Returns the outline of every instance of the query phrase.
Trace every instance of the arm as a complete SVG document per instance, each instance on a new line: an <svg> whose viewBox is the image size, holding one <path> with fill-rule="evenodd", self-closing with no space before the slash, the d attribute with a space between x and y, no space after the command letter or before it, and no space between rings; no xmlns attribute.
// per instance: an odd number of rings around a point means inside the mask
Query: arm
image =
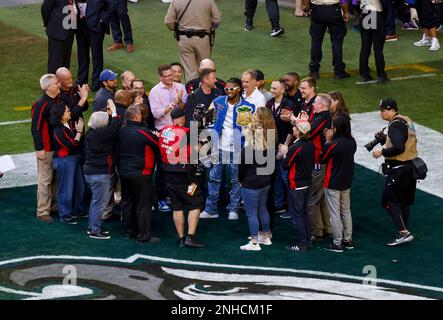
<svg viewBox="0 0 443 320"><path fill-rule="evenodd" d="M42 136L41 128L42 130L42 123L45 116L44 113L44 109L36 104L35 103L34 106L32 114L32 118L31 131L33 138L35 151L39 152L43 150L44 149L43 145Z"/></svg>
<svg viewBox="0 0 443 320"><path fill-rule="evenodd" d="M100 19L104 24L108 24L110 21L113 15L116 11L118 6L118 4L117 0L104 0L106 3L106 9L100 13Z"/></svg>
<svg viewBox="0 0 443 320"><path fill-rule="evenodd" d="M43 23L46 28L47 26L50 14L52 10L55 0L44 0L41 6L41 14L43 19Z"/></svg>
<svg viewBox="0 0 443 320"><path fill-rule="evenodd" d="M75 134L61 126L58 126L54 131L54 137L57 144L64 147L69 150L74 150L78 148L80 144L80 141L81 133L79 133Z"/></svg>
<svg viewBox="0 0 443 320"><path fill-rule="evenodd" d="M165 24L169 30L174 31L176 20L177 22L177 15L174 2L172 2L169 7L166 15L164 21Z"/></svg>
<svg viewBox="0 0 443 320"><path fill-rule="evenodd" d="M397 120L391 124L388 131L388 135L391 141L393 146L389 148L382 149L382 155L385 157L389 157L399 155L405 151L405 143L407 139L408 135L408 128L401 120Z"/></svg>
<svg viewBox="0 0 443 320"><path fill-rule="evenodd" d="M149 95L149 102L151 107L151 111L155 119L158 120L162 118L170 112L174 106L171 104L164 106L163 105L160 98L160 93L151 91Z"/></svg>
<svg viewBox="0 0 443 320"><path fill-rule="evenodd" d="M212 24L212 28L216 28L220 25L221 21L221 14L219 9L214 1L211 1L211 10Z"/></svg>
<svg viewBox="0 0 443 320"><path fill-rule="evenodd" d="M343 19L347 24L349 21L349 7L348 0L341 0L341 6L343 13Z"/></svg>

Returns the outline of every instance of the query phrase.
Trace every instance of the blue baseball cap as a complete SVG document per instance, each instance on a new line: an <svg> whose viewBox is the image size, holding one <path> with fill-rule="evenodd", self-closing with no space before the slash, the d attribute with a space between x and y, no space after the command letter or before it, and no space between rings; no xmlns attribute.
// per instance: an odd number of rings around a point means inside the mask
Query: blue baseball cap
<svg viewBox="0 0 443 320"><path fill-rule="evenodd" d="M114 80L117 79L118 74L113 72L113 71L109 69L105 69L100 73L99 80L102 81Z"/></svg>

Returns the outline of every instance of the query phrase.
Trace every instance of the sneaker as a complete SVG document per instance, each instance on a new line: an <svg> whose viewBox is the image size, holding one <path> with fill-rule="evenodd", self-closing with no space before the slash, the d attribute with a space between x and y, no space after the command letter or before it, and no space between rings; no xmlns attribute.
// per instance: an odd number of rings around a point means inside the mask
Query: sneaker
<svg viewBox="0 0 443 320"><path fill-rule="evenodd" d="M138 0L129 0L129 2L134 3L138 3Z"/></svg>
<svg viewBox="0 0 443 320"><path fill-rule="evenodd" d="M438 51L440 48L439 40L436 38L432 38L431 46L429 50L432 51Z"/></svg>
<svg viewBox="0 0 443 320"><path fill-rule="evenodd" d="M49 215L46 214L44 215L37 216L37 219L43 222L48 223L52 223L53 221L52 217Z"/></svg>
<svg viewBox="0 0 443 320"><path fill-rule="evenodd" d="M387 82L391 80L386 77L380 77L377 79L377 83L380 84L385 84Z"/></svg>
<svg viewBox="0 0 443 320"><path fill-rule="evenodd" d="M311 237L311 241L318 242L319 242L323 241L323 236L319 236L313 235Z"/></svg>
<svg viewBox="0 0 443 320"><path fill-rule="evenodd" d="M367 82L375 80L370 76L371 75L365 76L361 75L360 78L360 82Z"/></svg>
<svg viewBox="0 0 443 320"><path fill-rule="evenodd" d="M251 241L246 244L247 245L240 246L240 249L246 251L260 251L261 249L260 245L258 243L254 243Z"/></svg>
<svg viewBox="0 0 443 320"><path fill-rule="evenodd" d="M230 213L229 211L228 220L238 220L238 216L239 217L237 212L231 211Z"/></svg>
<svg viewBox="0 0 443 320"><path fill-rule="evenodd" d="M289 219L291 218L291 214L289 212L285 212L279 216L281 217L279 218L285 219Z"/></svg>
<svg viewBox="0 0 443 320"><path fill-rule="evenodd" d="M110 233L106 234L102 232L98 232L96 233L91 233L88 235L89 237L90 238L104 240L110 239L112 237L108 234Z"/></svg>
<svg viewBox="0 0 443 320"><path fill-rule="evenodd" d="M307 249L306 247L300 246L295 244L293 245L288 245L284 248L287 250L293 252L299 252L306 251Z"/></svg>
<svg viewBox="0 0 443 320"><path fill-rule="evenodd" d="M281 35L285 32L283 28L279 27L272 29L271 33L271 37L277 37Z"/></svg>
<svg viewBox="0 0 443 320"><path fill-rule="evenodd" d="M385 40L386 42L390 42L397 41L398 39L397 35L395 34L391 35L386 35Z"/></svg>
<svg viewBox="0 0 443 320"><path fill-rule="evenodd" d="M347 72L343 71L342 73L338 73L334 75L334 79L338 80L347 79L345 78L350 78L351 76L351 74Z"/></svg>
<svg viewBox="0 0 443 320"><path fill-rule="evenodd" d="M179 238L177 241L177 243L178 247L183 248L185 245L185 237L181 237L183 238Z"/></svg>
<svg viewBox="0 0 443 320"><path fill-rule="evenodd" d="M160 200L158 203L158 207L159 211L164 212L170 212L171 210L169 206L167 204L165 200Z"/></svg>
<svg viewBox="0 0 443 320"><path fill-rule="evenodd" d="M107 230L102 228L100 231L102 233L106 235L108 235L111 233ZM92 234L91 230L88 228L87 232L87 236L88 235Z"/></svg>
<svg viewBox="0 0 443 320"><path fill-rule="evenodd" d="M74 225L78 224L78 219L73 217L69 218L65 220L61 220L61 222L67 224Z"/></svg>
<svg viewBox="0 0 443 320"><path fill-rule="evenodd" d="M396 246L414 240L414 238L410 232L405 233L407 234L402 234L399 232L396 237L396 238L386 244L389 246Z"/></svg>
<svg viewBox="0 0 443 320"><path fill-rule="evenodd" d="M260 244L268 246L273 244L272 243L271 239L267 236L260 236L259 234L258 241L256 241Z"/></svg>
<svg viewBox="0 0 443 320"><path fill-rule="evenodd" d="M354 249L354 246L352 240L348 240L350 241L342 241L342 244L345 249Z"/></svg>
<svg viewBox="0 0 443 320"><path fill-rule="evenodd" d="M327 244L324 248L326 250L336 252L343 252L344 250L344 246L342 245L336 245L333 243L329 243L331 244Z"/></svg>
<svg viewBox="0 0 443 320"><path fill-rule="evenodd" d="M173 1L171 0L161 0L162 3L170 3Z"/></svg>
<svg viewBox="0 0 443 320"><path fill-rule="evenodd" d="M219 218L219 214L218 213L216 214L209 214L208 212L204 211L203 210L200 214L200 219L204 219Z"/></svg>
<svg viewBox="0 0 443 320"><path fill-rule="evenodd" d="M193 248L200 248L204 247L204 244L201 242L195 239L194 236L188 235L187 235L185 240L184 243L185 246Z"/></svg>
<svg viewBox="0 0 443 320"><path fill-rule="evenodd" d="M422 39L421 40L414 43L414 46L420 47L425 46L432 46L432 43L431 38L426 37L426 35L423 35Z"/></svg>
<svg viewBox="0 0 443 320"><path fill-rule="evenodd" d="M253 19L251 18L246 18L245 24L244 26L244 30L247 31L251 31L253 28Z"/></svg>
<svg viewBox="0 0 443 320"><path fill-rule="evenodd" d="M402 25L402 30L417 30L420 28L413 22L407 22Z"/></svg>
<svg viewBox="0 0 443 320"><path fill-rule="evenodd" d="M286 209L284 207L280 207L275 209L274 210L274 214L281 214L286 212Z"/></svg>

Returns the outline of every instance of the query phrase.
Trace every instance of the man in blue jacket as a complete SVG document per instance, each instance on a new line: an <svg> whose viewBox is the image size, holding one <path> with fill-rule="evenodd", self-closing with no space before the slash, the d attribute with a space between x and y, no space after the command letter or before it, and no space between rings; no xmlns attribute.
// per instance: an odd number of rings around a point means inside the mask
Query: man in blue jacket
<svg viewBox="0 0 443 320"><path fill-rule="evenodd" d="M214 127L219 139L213 144L219 154L218 163L214 163L210 171L210 177L208 187L208 195L205 210L200 214L200 218L219 218L218 207L219 193L222 180L223 168L223 164L229 164L231 172L231 180L230 203L227 207L229 213L228 220L238 220L238 209L240 201L240 185L238 179L238 161L234 160L234 155L238 155L244 142L241 132L251 121L252 115L255 111L255 106L242 98L242 84L240 79L232 78L227 81L225 89L226 96L220 96L213 101L209 109L214 109L216 121Z"/></svg>

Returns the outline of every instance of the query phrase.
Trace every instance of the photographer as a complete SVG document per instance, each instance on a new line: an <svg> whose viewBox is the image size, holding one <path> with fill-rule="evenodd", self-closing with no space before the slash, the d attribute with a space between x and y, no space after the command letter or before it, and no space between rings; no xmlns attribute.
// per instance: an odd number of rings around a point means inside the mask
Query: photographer
<svg viewBox="0 0 443 320"><path fill-rule="evenodd" d="M190 165L190 155L191 151L190 142L190 129L185 127L185 114L182 108L176 107L171 112L172 125L164 127L160 133L159 142L163 170L165 175L166 185L170 196L174 222L179 238L178 243L179 247L187 246L194 248L200 248L204 246L201 242L197 241L194 237L199 218L201 208L204 204L201 188L193 172L194 166ZM188 224L188 232L186 238L184 232L184 206L189 207Z"/></svg>
<svg viewBox="0 0 443 320"><path fill-rule="evenodd" d="M383 99L380 104L380 115L382 119L389 122L387 135L384 142L380 138L376 139L382 144L386 144L386 148L375 149L372 154L374 158L385 157L385 162L383 165L383 173L387 176L382 198L382 204L391 216L398 229L398 233L395 239L386 244L389 246L396 246L413 240L414 238L407 228L408 224L410 207L414 202L416 186L416 181L412 175L412 168L411 161L418 156L416 145L417 143L415 131L412 120L405 116L399 115L396 101L391 99ZM378 133L376 137L381 136Z"/></svg>

